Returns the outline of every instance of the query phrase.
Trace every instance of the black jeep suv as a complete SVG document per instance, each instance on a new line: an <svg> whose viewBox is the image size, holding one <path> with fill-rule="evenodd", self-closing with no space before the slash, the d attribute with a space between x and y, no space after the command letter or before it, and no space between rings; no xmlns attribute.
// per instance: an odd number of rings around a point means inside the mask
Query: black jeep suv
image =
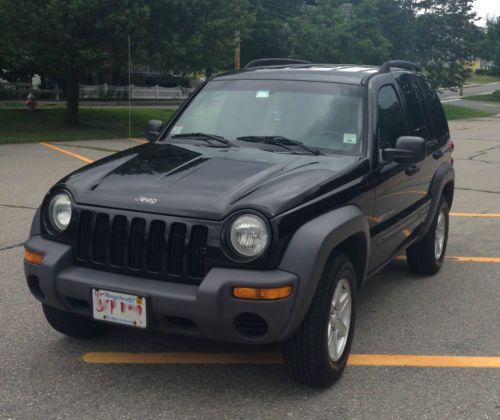
<svg viewBox="0 0 500 420"><path fill-rule="evenodd" d="M438 272L444 260L454 188L452 149L447 122L439 98L416 64L395 60L378 67L321 64L282 60L253 62L243 70L213 77L197 89L168 123L150 121L146 135L150 142L102 159L63 178L47 194L34 219L25 253L25 273L30 290L41 303L47 320L54 329L69 336L90 337L111 323L245 344L283 343L284 360L297 380L315 386L331 386L345 368L353 336L358 292L366 280L405 250L410 270L429 275Z"/></svg>

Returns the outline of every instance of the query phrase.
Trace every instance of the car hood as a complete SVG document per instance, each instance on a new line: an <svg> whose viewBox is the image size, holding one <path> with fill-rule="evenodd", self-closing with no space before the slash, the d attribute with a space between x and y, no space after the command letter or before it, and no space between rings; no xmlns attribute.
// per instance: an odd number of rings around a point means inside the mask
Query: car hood
<svg viewBox="0 0 500 420"><path fill-rule="evenodd" d="M271 217L303 203L326 191L326 187L333 188L332 182L339 185L360 176L361 162L368 160L347 156L319 156L275 153L257 148L213 148L182 144L149 143L110 156L78 170L60 182L70 191L75 201L80 204L215 220L222 219L232 212L242 208L258 210Z"/></svg>

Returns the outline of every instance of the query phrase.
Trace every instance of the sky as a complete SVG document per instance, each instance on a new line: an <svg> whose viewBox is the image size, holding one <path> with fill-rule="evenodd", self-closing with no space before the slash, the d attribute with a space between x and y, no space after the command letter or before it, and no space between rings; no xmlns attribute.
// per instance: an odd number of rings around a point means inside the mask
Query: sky
<svg viewBox="0 0 500 420"><path fill-rule="evenodd" d="M497 16L495 17L500 17L500 0L475 0L475 9L478 15L482 20L478 22L481 26L485 26L485 21L487 16L492 17Z"/></svg>

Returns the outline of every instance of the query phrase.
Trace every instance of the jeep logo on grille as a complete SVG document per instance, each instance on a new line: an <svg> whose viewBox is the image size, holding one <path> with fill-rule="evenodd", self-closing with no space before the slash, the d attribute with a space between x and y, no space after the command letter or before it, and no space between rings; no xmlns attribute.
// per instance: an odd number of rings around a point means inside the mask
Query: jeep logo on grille
<svg viewBox="0 0 500 420"><path fill-rule="evenodd" d="M158 200L157 198L148 197L141 195L139 196L134 198L135 201L138 202L149 204L155 204L159 201Z"/></svg>

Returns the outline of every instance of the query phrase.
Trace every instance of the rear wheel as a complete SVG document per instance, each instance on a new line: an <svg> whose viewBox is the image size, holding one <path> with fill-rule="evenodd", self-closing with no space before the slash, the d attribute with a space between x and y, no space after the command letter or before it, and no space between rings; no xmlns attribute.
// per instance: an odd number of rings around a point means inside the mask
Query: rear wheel
<svg viewBox="0 0 500 420"><path fill-rule="evenodd" d="M78 338L90 338L99 334L103 329L103 325L95 321L67 312L42 304L44 314L49 324L57 331L65 335Z"/></svg>
<svg viewBox="0 0 500 420"><path fill-rule="evenodd" d="M345 368L350 350L354 330L356 287L356 276L354 268L348 256L343 253L334 253L330 258L325 269L308 312L301 326L294 336L283 343L283 353L285 362L293 377L299 382L316 387L327 387L332 385L341 375Z"/></svg>
<svg viewBox="0 0 500 420"><path fill-rule="evenodd" d="M431 226L427 234L422 240L408 248L406 252L408 266L411 271L419 274L432 275L437 273L441 268L445 256L448 238L449 226L449 208L446 199L442 198L438 210Z"/></svg>

